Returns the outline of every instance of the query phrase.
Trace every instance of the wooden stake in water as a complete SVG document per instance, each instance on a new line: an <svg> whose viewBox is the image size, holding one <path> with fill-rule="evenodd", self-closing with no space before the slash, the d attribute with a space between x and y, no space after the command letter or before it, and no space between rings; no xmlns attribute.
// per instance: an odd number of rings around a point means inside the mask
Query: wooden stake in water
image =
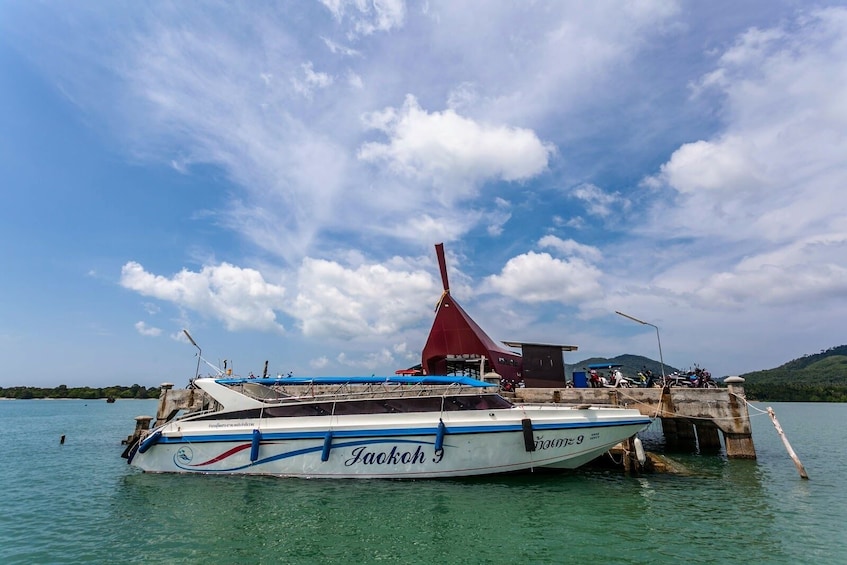
<svg viewBox="0 0 847 565"><path fill-rule="evenodd" d="M804 479L809 479L809 478L803 465L792 448L779 423L772 408L768 406L767 411L771 418L775 427L783 442L800 475Z"/></svg>

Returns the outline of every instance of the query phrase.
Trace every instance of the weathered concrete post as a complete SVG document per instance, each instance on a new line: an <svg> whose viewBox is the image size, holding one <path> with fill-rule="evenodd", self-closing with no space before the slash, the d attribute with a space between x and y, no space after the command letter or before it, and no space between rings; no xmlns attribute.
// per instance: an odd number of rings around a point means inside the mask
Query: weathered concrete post
<svg viewBox="0 0 847 565"><path fill-rule="evenodd" d="M136 421L135 432L139 436L141 431L149 429L152 418L151 416L142 415L135 418Z"/></svg>
<svg viewBox="0 0 847 565"><path fill-rule="evenodd" d="M168 400L169 395L175 384L166 382L160 385L160 395L156 418L156 426L160 425L166 421L170 411Z"/></svg>
<svg viewBox="0 0 847 565"><path fill-rule="evenodd" d="M676 419L661 417L661 422L662 432L665 439L665 443L670 447L675 448L679 442L677 434Z"/></svg>
<svg viewBox="0 0 847 565"><path fill-rule="evenodd" d="M171 420L178 414L180 410L192 411L201 409L204 403L208 401L208 396L200 389L191 387L186 389L173 390L173 383L162 383L156 419L153 427L157 427Z"/></svg>
<svg viewBox="0 0 847 565"><path fill-rule="evenodd" d="M696 448L696 437L693 425L690 421L679 418L677 414L678 411L673 399L673 396L669 387L663 387L661 397L661 422L663 432L667 446L672 449L695 452Z"/></svg>
<svg viewBox="0 0 847 565"><path fill-rule="evenodd" d="M489 371L484 374L482 380L487 383L495 385L499 387L501 383L501 376L494 371Z"/></svg>
<svg viewBox="0 0 847 565"><path fill-rule="evenodd" d="M678 450L694 452L697 448L697 444L694 426L690 421L680 418L668 418L661 418L663 433L665 437L666 445L674 450Z"/></svg>
<svg viewBox="0 0 847 565"><path fill-rule="evenodd" d="M693 452L697 451L697 439L694 425L691 421L683 419L677 419L677 448L683 450Z"/></svg>
<svg viewBox="0 0 847 565"><path fill-rule="evenodd" d="M133 432L126 440L122 440L122 445L133 446L136 442L150 427L151 416L142 415L135 418L136 424ZM124 458L129 449L129 447L124 453Z"/></svg>
<svg viewBox="0 0 847 565"><path fill-rule="evenodd" d="M727 386L729 395L729 406L732 419L732 430L722 430L724 435L727 457L734 458L757 459L752 438L752 430L743 386L744 378L733 376L723 380Z"/></svg>

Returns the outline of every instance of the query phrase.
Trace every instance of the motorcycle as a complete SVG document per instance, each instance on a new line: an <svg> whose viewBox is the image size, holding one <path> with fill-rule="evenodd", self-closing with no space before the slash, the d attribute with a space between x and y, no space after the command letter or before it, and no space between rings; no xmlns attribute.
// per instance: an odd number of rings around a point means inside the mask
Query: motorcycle
<svg viewBox="0 0 847 565"><path fill-rule="evenodd" d="M676 387L693 388L693 383L686 373L685 375L675 371L665 377L666 382L666 386L672 387Z"/></svg>
<svg viewBox="0 0 847 565"><path fill-rule="evenodd" d="M631 388L635 386L635 382L631 379L625 376L619 371L615 371L612 376L612 382L610 383L606 382L603 378L604 383L604 387L609 388Z"/></svg>
<svg viewBox="0 0 847 565"><path fill-rule="evenodd" d="M645 368L637 374L638 378L638 382L637 386L647 388L651 388L655 386L660 386L661 379L656 377L651 370Z"/></svg>
<svg viewBox="0 0 847 565"><path fill-rule="evenodd" d="M712 380L710 372L706 370L696 366L694 370L688 374L694 388L717 388L717 384Z"/></svg>

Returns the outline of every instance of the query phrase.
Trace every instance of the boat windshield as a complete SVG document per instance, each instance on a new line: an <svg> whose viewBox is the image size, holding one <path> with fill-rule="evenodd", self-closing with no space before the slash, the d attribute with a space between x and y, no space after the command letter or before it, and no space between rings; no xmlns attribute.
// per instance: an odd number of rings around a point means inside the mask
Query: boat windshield
<svg viewBox="0 0 847 565"><path fill-rule="evenodd" d="M192 419L199 420L277 418L313 416L367 415L380 414L478 410L509 409L512 405L509 401L497 394L473 395L404 397L373 399L323 400L315 399L290 399L291 401L254 409L202 414Z"/></svg>

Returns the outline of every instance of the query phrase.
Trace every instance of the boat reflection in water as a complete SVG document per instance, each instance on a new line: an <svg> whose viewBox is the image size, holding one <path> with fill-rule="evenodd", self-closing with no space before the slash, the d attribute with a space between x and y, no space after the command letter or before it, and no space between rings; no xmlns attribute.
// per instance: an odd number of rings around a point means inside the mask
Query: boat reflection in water
<svg viewBox="0 0 847 565"><path fill-rule="evenodd" d="M453 376L401 376L361 377L197 378L192 385L207 395L203 409L175 418L151 430L141 430L132 438L124 454L130 464L146 472L242 474L321 478L427 478L483 475L548 467L574 468L588 462L649 425L650 419L633 409L552 405L514 404L497 393L497 387L475 379Z"/></svg>

